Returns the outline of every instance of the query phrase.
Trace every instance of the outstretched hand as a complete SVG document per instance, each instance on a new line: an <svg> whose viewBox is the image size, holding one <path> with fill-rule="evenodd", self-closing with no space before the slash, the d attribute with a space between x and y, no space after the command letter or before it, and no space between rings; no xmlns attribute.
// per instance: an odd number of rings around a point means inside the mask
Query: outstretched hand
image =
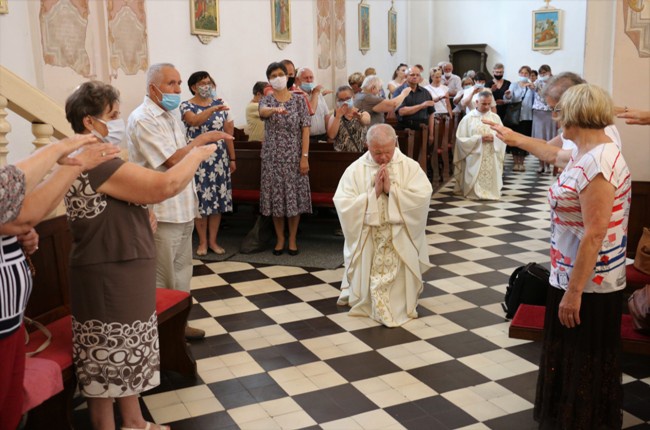
<svg viewBox="0 0 650 430"><path fill-rule="evenodd" d="M628 109L621 113L617 114L617 118L621 118L626 119L626 124L637 125L650 125L650 111L645 111L634 109Z"/></svg>
<svg viewBox="0 0 650 430"><path fill-rule="evenodd" d="M115 145L108 143L94 143L84 146L74 157L77 163L76 165L81 166L84 172L90 170L106 161L110 160L119 156L120 148Z"/></svg>
<svg viewBox="0 0 650 430"><path fill-rule="evenodd" d="M516 147L519 146L519 138L524 136L503 125L482 118L482 122L487 125L490 126L491 130L495 131L497 137L507 145Z"/></svg>
<svg viewBox="0 0 650 430"><path fill-rule="evenodd" d="M89 144L93 144L98 142L97 138L91 134L77 134L54 143L61 150L62 154L57 163L61 165L80 166L81 162L74 157L70 157L70 154L82 147Z"/></svg>

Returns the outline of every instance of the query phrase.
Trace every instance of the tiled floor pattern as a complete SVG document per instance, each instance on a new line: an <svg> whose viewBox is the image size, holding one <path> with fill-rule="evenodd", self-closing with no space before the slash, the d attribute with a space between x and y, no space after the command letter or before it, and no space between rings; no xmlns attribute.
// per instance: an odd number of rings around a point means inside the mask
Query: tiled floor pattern
<svg viewBox="0 0 650 430"><path fill-rule="evenodd" d="M430 257L434 267L425 275L426 283L418 308L420 317L399 328L387 329L367 318L349 317L345 308L335 306L343 270L323 270L297 267L259 266L235 262L204 264L195 260L192 293L196 302L191 313L192 325L206 330L206 340L192 344L200 378L194 382L172 374L164 374L162 385L141 398L146 417L160 423L170 423L174 430L241 429L523 429L536 428L532 415L540 344L507 338L508 323L500 306L509 274L525 261L548 262L548 214L545 196L551 177L535 175L531 162L528 173L507 173L501 202L472 202L453 196L449 185L433 195L427 229ZM624 428L650 429L650 367L647 357L625 355L624 360L625 407ZM87 415L81 407L75 414L77 423L87 422Z"/></svg>

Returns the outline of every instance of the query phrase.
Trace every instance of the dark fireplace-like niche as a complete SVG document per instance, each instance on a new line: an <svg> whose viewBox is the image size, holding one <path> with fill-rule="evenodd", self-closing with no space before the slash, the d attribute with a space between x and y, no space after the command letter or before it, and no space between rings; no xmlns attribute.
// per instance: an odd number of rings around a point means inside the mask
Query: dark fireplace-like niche
<svg viewBox="0 0 650 430"><path fill-rule="evenodd" d="M486 52L487 44L465 44L461 45L448 45L450 51L449 60L453 65L454 73L462 77L468 70L480 71L485 73L490 81L492 78L486 67L487 54Z"/></svg>

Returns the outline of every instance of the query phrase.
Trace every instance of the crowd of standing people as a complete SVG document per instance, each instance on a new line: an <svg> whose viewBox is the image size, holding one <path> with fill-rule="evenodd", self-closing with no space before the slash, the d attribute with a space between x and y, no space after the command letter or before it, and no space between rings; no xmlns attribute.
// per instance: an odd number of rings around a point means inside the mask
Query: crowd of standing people
<svg viewBox="0 0 650 430"><path fill-rule="evenodd" d="M534 413L542 428L621 428L620 316L631 187L631 176L621 152L622 142L613 124L615 109L609 94L570 72L553 77L549 66L540 66L536 82L529 67L520 66L516 83L504 80L504 66L496 64L491 82L481 73L456 76L449 62L431 69L429 84L423 83L422 66L399 64L386 90L372 70L335 90L336 108L331 117L322 98L328 91L315 83L313 73L286 60L269 64L264 81L253 86L253 108L246 111L264 126L248 125L262 139L260 212L272 217L277 239L272 254L299 254L297 234L301 214L312 213L309 179L309 140L330 138L336 150L366 152L348 169L334 197L346 240L346 267L339 304L350 306L352 314L369 316L388 326L398 326L417 316L415 309L422 289L422 275L429 267L424 230L432 188L420 166L399 152L394 127L383 123L387 114L396 113L396 127L431 126L431 118L465 108L469 110L459 130L459 184L469 198L499 199L489 180L490 168L500 181L505 145L511 148L517 171L523 171L523 159L529 152L540 159L540 174L550 164L564 169L547 193L551 210L551 272L541 362ZM231 175L238 171L233 140L234 123L227 102L217 97L215 80L205 71L195 72L187 81L193 97L181 104L181 75L171 63L160 63L149 67L143 102L123 121L118 90L110 85L91 80L78 87L66 100L65 113L76 136L46 146L21 162L0 169L0 245L1 297L17 298L0 306L0 402L1 428L15 429L20 419L24 365L23 315L31 290L31 273L26 256L38 250L38 236L33 227L64 198L74 244L70 259L74 366L81 393L86 397L93 428L114 428L114 401L121 411L123 429L169 428L144 421L137 395L160 384L160 363L154 289L169 288L188 292L192 271L192 232L196 229L199 240L197 255L226 252L217 242L221 215L232 210ZM650 124L650 113L624 108L618 115L632 124ZM127 139L130 162L119 159L116 143ZM201 339L206 333L187 326L186 338ZM513 104L520 110L516 124L507 122Z"/></svg>

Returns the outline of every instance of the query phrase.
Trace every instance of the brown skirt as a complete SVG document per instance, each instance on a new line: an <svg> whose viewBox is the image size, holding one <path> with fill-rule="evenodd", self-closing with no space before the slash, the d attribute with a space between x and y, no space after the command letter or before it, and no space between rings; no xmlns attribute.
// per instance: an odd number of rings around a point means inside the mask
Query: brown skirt
<svg viewBox="0 0 650 430"><path fill-rule="evenodd" d="M558 309L564 290L550 287L548 291L545 317L543 346L539 369L534 417L542 429L569 429L573 430L620 429L622 425L622 375L620 365L620 327L622 308L622 291L602 294L592 293L583 293L580 312L581 324L574 328L567 328L561 325L558 316Z"/></svg>
<svg viewBox="0 0 650 430"><path fill-rule="evenodd" d="M160 361L155 303L155 259L140 259L120 262L71 267L71 298L73 326L73 360L80 390L87 397L123 397L137 394L159 385L160 381L159 369Z"/></svg>

